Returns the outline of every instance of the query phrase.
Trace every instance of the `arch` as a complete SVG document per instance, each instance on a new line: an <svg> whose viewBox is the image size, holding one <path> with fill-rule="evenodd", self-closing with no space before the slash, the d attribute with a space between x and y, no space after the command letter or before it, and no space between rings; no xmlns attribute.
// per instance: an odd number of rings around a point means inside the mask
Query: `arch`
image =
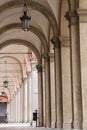
<svg viewBox="0 0 87 130"><path fill-rule="evenodd" d="M4 91L6 94L8 98L8 103L10 101L11 97L11 93L9 89L7 88L5 88ZM2 92L1 90L0 92ZM1 86L1 88L2 88L2 87Z"/></svg>
<svg viewBox="0 0 87 130"><path fill-rule="evenodd" d="M22 72L22 80L23 78L23 71L21 63L18 59L12 56L2 56L1 55L0 60L6 58L11 58L17 61L18 62Z"/></svg>
<svg viewBox="0 0 87 130"><path fill-rule="evenodd" d="M19 63L22 73L22 78L23 76L23 71L21 63L18 59L12 56L1 56L0 59L7 58L11 58L15 60Z"/></svg>
<svg viewBox="0 0 87 130"><path fill-rule="evenodd" d="M47 41L43 33L36 28L37 27L31 26L30 25L30 30L28 30L32 32L36 35L37 35L43 44L45 52L46 54L48 52ZM0 35L6 31L11 30L9 29L14 29L19 28L20 30L21 26L21 23L11 23L13 24L9 24L1 28L0 29Z"/></svg>
<svg viewBox="0 0 87 130"><path fill-rule="evenodd" d="M34 47L36 46L32 45L33 44L25 40L17 39L11 39L9 40L8 40L0 44L0 49L1 49L6 46L14 44L23 45L29 47L27 48L31 48L31 49L36 55L38 62L39 63L41 64L42 59L41 61L41 55L40 55L38 50L36 50L38 49Z"/></svg>
<svg viewBox="0 0 87 130"><path fill-rule="evenodd" d="M41 13L48 19L52 26L54 35L57 36L59 35L59 32L56 19L55 18L55 17L51 11L50 11L44 6L38 3L33 1L29 1L29 7L34 9L40 12ZM22 1L17 0L15 1L11 1L4 4L0 6L0 13L1 13L11 8L17 8L19 6L23 6L23 1L21 0Z"/></svg>

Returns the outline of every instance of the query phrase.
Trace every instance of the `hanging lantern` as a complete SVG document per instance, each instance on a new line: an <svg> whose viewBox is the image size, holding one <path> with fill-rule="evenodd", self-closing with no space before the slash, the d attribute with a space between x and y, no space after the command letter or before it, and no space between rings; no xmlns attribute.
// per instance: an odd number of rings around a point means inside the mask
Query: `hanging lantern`
<svg viewBox="0 0 87 130"><path fill-rule="evenodd" d="M4 80L3 85L6 89L8 87L7 74L7 61L5 61L5 82Z"/></svg>
<svg viewBox="0 0 87 130"><path fill-rule="evenodd" d="M23 12L21 17L20 18L22 26L22 29L25 31L29 31L29 20L31 20L31 16L29 14L29 10L28 9L26 0L25 0Z"/></svg>
<svg viewBox="0 0 87 130"><path fill-rule="evenodd" d="M3 83L3 85L6 89L8 86L8 81L6 79Z"/></svg>

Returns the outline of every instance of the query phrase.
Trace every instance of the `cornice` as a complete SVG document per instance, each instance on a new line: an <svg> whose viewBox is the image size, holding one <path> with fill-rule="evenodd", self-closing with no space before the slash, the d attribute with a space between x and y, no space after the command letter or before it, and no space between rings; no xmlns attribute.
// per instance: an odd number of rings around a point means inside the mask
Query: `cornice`
<svg viewBox="0 0 87 130"><path fill-rule="evenodd" d="M62 37L64 36L60 37L59 38L61 42L61 47L70 47L70 41L69 37Z"/></svg>
<svg viewBox="0 0 87 130"><path fill-rule="evenodd" d="M79 22L82 23L86 23L87 21L87 9L77 9L77 12L79 16Z"/></svg>

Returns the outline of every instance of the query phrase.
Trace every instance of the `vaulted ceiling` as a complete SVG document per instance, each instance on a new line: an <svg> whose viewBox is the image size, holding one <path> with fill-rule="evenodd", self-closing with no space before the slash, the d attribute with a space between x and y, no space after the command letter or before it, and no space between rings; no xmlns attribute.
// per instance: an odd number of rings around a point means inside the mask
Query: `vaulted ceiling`
<svg viewBox="0 0 87 130"><path fill-rule="evenodd" d="M59 18L60 14L60 10L61 0L28 0L29 11L31 16L30 25L30 31L26 32L23 31L21 27L21 23L20 18L23 8L23 6L24 0L0 0L0 91L3 91L3 82L5 78L5 63L7 63L7 75L9 82L9 88L8 86L9 92L4 88L4 92L5 90L8 96L10 92L10 96L12 97L21 83L22 81L26 76L26 72L30 71L30 58L35 57L33 58L36 62L35 54L38 62L41 62L40 57L41 59L42 53L45 54L48 52L49 44L50 44L49 41L50 37L57 34L58 32L59 34L57 27L61 26L60 25L60 21Z"/></svg>

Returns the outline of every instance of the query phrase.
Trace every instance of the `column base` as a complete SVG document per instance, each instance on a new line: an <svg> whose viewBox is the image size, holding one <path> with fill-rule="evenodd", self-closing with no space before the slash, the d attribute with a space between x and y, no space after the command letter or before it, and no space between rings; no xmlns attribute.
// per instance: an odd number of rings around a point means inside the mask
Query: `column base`
<svg viewBox="0 0 87 130"><path fill-rule="evenodd" d="M83 130L87 130L87 121L83 121Z"/></svg>
<svg viewBox="0 0 87 130"><path fill-rule="evenodd" d="M63 129L71 129L72 127L72 123L64 122L63 125Z"/></svg>
<svg viewBox="0 0 87 130"><path fill-rule="evenodd" d="M73 124L73 128L76 129L82 129L82 122L80 121L74 121ZM86 124L87 126L87 121Z"/></svg>
<svg viewBox="0 0 87 130"><path fill-rule="evenodd" d="M21 121L21 123L24 123L24 121Z"/></svg>
<svg viewBox="0 0 87 130"><path fill-rule="evenodd" d="M51 126L51 125L48 121L48 124L46 121L46 128L50 128Z"/></svg>
<svg viewBox="0 0 87 130"><path fill-rule="evenodd" d="M51 128L56 128L56 122L51 122Z"/></svg>
<svg viewBox="0 0 87 130"><path fill-rule="evenodd" d="M62 129L63 124L61 123L63 122L56 122L56 128L61 129Z"/></svg>
<svg viewBox="0 0 87 130"><path fill-rule="evenodd" d="M40 127L44 126L43 125L42 121L41 123L40 121L38 125L40 126L38 127Z"/></svg>

